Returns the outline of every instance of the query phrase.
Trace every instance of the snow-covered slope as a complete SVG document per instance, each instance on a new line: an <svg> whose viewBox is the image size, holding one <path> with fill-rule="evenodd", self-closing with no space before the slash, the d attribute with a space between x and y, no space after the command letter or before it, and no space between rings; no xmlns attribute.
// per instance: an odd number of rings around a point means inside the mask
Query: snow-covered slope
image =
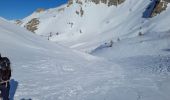
<svg viewBox="0 0 170 100"><path fill-rule="evenodd" d="M153 18L142 18L143 14L148 9L148 5L152 2L149 0L128 0L117 6L111 6L109 7L105 4L101 3L96 5L95 3L80 0L83 4L75 2L68 7L64 5L58 8L54 8L40 12L36 12L22 20L21 25L24 26L28 24L29 28L33 29L35 33L44 37L44 40L32 33L18 27L10 24L3 20L0 21L0 44L3 48L0 49L3 54L8 56L12 59L14 71L14 75L13 76L20 84L16 94L16 99L25 98L30 98L40 100L169 100L170 96L170 90L169 86L170 82L170 56L170 38L170 27L169 29L170 21L169 19L170 13L169 3L167 9ZM72 49L88 52L90 54L85 54ZM51 44L47 39L55 42ZM66 47L60 46L65 45Z"/></svg>
<svg viewBox="0 0 170 100"><path fill-rule="evenodd" d="M24 98L31 98L34 100L54 100L58 99L65 100L74 96L79 92L77 91L83 91L83 87L84 88L88 87L99 82L101 77L100 74L103 74L108 71L113 74L112 71L108 70L113 69L120 71L120 68L112 67L108 67L106 63L100 63L103 62L107 62L105 60L85 54L75 51L65 47L60 46L43 39L40 37L27 31L24 29L9 23L4 19L0 18L0 47L1 45L0 51L2 56L6 56L10 58L12 63L12 70L13 68L12 76L19 84L19 86L16 93L15 98L17 100Z"/></svg>
<svg viewBox="0 0 170 100"><path fill-rule="evenodd" d="M60 7L51 9L39 13L35 12L31 15L23 19L23 23L22 26L24 26L33 19L36 18L39 20L39 24L35 25L38 29L34 32L47 38L53 41L63 44L72 48L76 48L79 50L90 52L96 48L98 46L105 43L106 42L110 42L111 40L116 41L119 39L128 38L137 36L140 32L143 34L147 33L149 31L157 31L158 27L162 29L162 31L166 31L169 29L164 25L169 25L170 21L166 18L170 17L168 13L169 7L159 15L155 17L162 16L164 17L149 19L142 18L144 12L147 10L148 6L152 1L148 0L124 0L126 1L117 6L109 6L109 7L105 4L101 3L97 4L90 2L86 2L82 0L77 0L83 2L81 3L76 3L76 0L72 0L74 1L68 8L66 4ZM167 13L165 14L162 13Z"/></svg>
<svg viewBox="0 0 170 100"><path fill-rule="evenodd" d="M134 52L134 57L127 57L127 55L131 49L127 49L130 44L136 49L140 50L141 49L137 46L146 45L144 41L141 45L138 41L140 39L129 41L123 40L112 48L105 48L95 52L94 54L99 56L99 55L103 54L102 56L110 60L112 62L99 58L95 57L75 51L73 51L67 48L54 44L42 39L38 36L16 26L10 24L2 19L0 21L0 41L1 48L0 49L3 56L7 56L11 59L12 63L13 73L13 77L19 84L15 97L15 99L27 98L31 98L35 100L106 100L128 100L169 100L169 90L170 92L169 84L170 82L168 70L163 69L169 65L169 59L168 55L169 49L164 49L168 53L164 53L164 58L162 53L161 56L145 55L142 57L138 55ZM151 42L158 41L155 43L160 43L164 44L165 42L160 42L155 38L157 40L150 40ZM127 53L121 52L121 48L126 51ZM162 35L168 34L166 31ZM117 52L115 49L116 46L116 49L120 48ZM113 52L114 49L114 55L110 56ZM133 55L133 51L129 53ZM168 37L164 39L167 41ZM162 37L160 41L164 40ZM117 57L119 59L113 59Z"/></svg>
<svg viewBox="0 0 170 100"><path fill-rule="evenodd" d="M163 53L159 56L149 55L140 56L133 52L121 52L122 50L129 51L133 49L128 49L130 44L132 44L132 47L141 50L140 46L147 46L147 43L151 43L146 41L139 43L138 41L142 39L131 40L122 40L112 48L106 48L98 50L92 53L99 56L106 57L106 59L96 57L75 51L70 49L50 42L17 26L11 24L1 18L0 21L0 49L2 56L6 56L10 58L12 63L12 67L13 71L12 78L19 83L19 85L15 95L15 99L18 100L24 98L30 98L34 100L114 100L112 99L119 100L169 100L169 90L170 92L169 84L170 82L168 70L164 69L169 67L169 59L168 55L169 49L167 48L163 51L168 53ZM158 39L157 34L155 40L149 40L152 42L157 41L156 43L164 44L165 43L164 39L168 41L168 36ZM127 58L128 53L135 56ZM161 34L165 36L169 34L165 32ZM119 48L119 50L115 50Z"/></svg>

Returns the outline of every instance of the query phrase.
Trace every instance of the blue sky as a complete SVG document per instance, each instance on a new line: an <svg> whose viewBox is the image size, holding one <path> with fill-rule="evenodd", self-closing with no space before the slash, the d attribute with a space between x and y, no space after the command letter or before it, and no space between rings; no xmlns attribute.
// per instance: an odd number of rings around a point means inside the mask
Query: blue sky
<svg viewBox="0 0 170 100"><path fill-rule="evenodd" d="M0 16L10 20L15 19L21 19L29 15L38 8L44 8L46 9L56 7L62 5L62 4L67 3L68 0L0 0Z"/></svg>

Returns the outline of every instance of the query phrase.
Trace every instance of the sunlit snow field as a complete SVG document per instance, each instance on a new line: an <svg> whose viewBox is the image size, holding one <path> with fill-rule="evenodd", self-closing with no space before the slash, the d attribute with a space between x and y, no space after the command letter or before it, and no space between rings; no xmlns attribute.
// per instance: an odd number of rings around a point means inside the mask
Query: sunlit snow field
<svg viewBox="0 0 170 100"><path fill-rule="evenodd" d="M77 9L77 5L72 6L64 12L58 14L56 19L49 19L48 23L42 23L37 31L38 35L44 35L49 32L50 28L53 26L58 26L63 33L60 37L51 37L52 42L30 32L25 29L15 25L0 17L0 52L2 56L6 56L10 58L12 65L12 79L18 82L18 87L15 94L14 100L26 99L39 100L170 100L170 42L169 13L170 11L169 6L166 11L151 19L147 19L141 18L142 12L150 2L149 0L139 0L139 2L135 0L126 0L126 2L117 8L115 7L107 8L103 5L97 6L92 4L86 5L87 14L84 18L84 23L81 18L79 19L74 19L75 15L71 16L65 16L70 15ZM68 26L63 28L61 23L69 17L70 18L68 22L73 19L77 25L72 29ZM97 9L101 9L102 14L105 10L107 14L96 20L93 14ZM47 19L53 15L53 9L54 11L58 8L56 8L49 10L50 14L46 17L45 14L37 15L42 21ZM79 25L86 34L80 35L76 33L79 29ZM90 27L91 17L95 19L95 23L93 28ZM136 6L132 7L132 12L123 12L126 11L136 2ZM110 39L114 41L112 47L106 46L110 43ZM53 21L64 16L58 23L53 23ZM24 19L26 21L30 18L35 17L35 14ZM44 29L45 25L51 25L49 29ZM145 35L140 36L137 34L142 31ZM111 10L115 11L115 15L110 14ZM100 24L105 22L108 21L108 24ZM69 32L74 33L70 36ZM101 15L99 12L96 16Z"/></svg>

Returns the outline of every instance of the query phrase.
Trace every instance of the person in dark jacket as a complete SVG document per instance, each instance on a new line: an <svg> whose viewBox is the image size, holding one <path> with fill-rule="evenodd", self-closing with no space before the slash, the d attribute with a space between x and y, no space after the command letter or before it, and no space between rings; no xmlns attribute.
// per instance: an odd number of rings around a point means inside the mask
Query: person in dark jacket
<svg viewBox="0 0 170 100"><path fill-rule="evenodd" d="M4 100L9 100L9 96L10 84L11 71L10 64L10 60L6 57L1 57L1 53L0 56L0 86L1 98Z"/></svg>

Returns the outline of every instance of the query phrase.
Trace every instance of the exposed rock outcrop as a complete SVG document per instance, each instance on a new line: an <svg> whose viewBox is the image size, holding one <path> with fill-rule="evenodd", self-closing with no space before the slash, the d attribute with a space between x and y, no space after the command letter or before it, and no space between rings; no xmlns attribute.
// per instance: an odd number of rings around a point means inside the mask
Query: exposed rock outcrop
<svg viewBox="0 0 170 100"><path fill-rule="evenodd" d="M116 5L116 6L124 2L126 0L108 0L108 6Z"/></svg>
<svg viewBox="0 0 170 100"><path fill-rule="evenodd" d="M151 18L158 15L159 14L165 10L166 10L168 3L170 3L170 0L152 0L146 9L143 13L143 18Z"/></svg>
<svg viewBox="0 0 170 100"><path fill-rule="evenodd" d="M69 7L73 4L73 0L68 0L67 8L68 7Z"/></svg>
<svg viewBox="0 0 170 100"><path fill-rule="evenodd" d="M37 26L39 25L40 21L39 22L38 18L33 18L32 20L27 23L24 27L26 27L26 29L30 31L35 33L36 29L37 31Z"/></svg>
<svg viewBox="0 0 170 100"><path fill-rule="evenodd" d="M21 20L17 20L16 19L15 24L20 25L23 23Z"/></svg>
<svg viewBox="0 0 170 100"><path fill-rule="evenodd" d="M37 13L44 12L46 10L43 8L38 8L36 11Z"/></svg>
<svg viewBox="0 0 170 100"><path fill-rule="evenodd" d="M65 10L64 6L63 8L58 9L58 12L64 11Z"/></svg>
<svg viewBox="0 0 170 100"><path fill-rule="evenodd" d="M84 3L80 0L76 0L76 3L82 5Z"/></svg>
<svg viewBox="0 0 170 100"><path fill-rule="evenodd" d="M90 0L93 2L97 4L101 3L108 4L108 6L116 5L114 6L116 6L124 2L126 0Z"/></svg>
<svg viewBox="0 0 170 100"><path fill-rule="evenodd" d="M109 6L115 5L116 6L124 2L126 0L85 0L85 2L92 2L96 4L103 3L108 5ZM68 3L67 7L68 7L74 3L74 0L69 0ZM83 4L81 0L75 0L75 2L82 5Z"/></svg>
<svg viewBox="0 0 170 100"><path fill-rule="evenodd" d="M155 7L151 14L151 17L157 16L156 15L161 13L162 11L166 10L168 2L169 4L170 2L170 0L157 0L156 3Z"/></svg>

